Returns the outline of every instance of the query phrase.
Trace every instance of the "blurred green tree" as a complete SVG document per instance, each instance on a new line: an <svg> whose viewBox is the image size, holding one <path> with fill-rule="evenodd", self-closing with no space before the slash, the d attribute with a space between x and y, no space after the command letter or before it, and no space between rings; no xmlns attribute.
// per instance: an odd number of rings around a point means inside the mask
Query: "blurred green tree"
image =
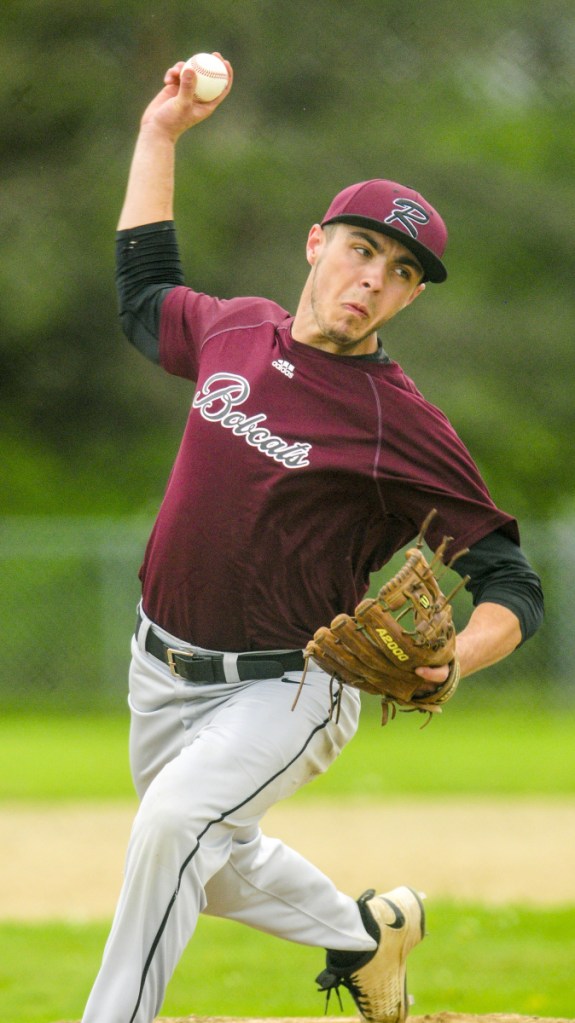
<svg viewBox="0 0 575 1023"><path fill-rule="evenodd" d="M131 0L79 7L76 0L5 0L0 11L0 156L3 166L0 267L0 453L3 463L0 503L6 512L146 510L161 494L191 396L191 387L148 366L123 340L117 324L113 272L114 232L140 113L159 87L166 66L199 50L221 50L235 65L235 90L216 116L180 143L176 210L183 258L190 284L221 295L261 292L293 308L305 276L304 241L309 225L320 218L335 191L356 180L377 176L396 178L422 190L443 213L450 229L448 285L429 293L385 331L384 344L430 398L446 410L477 459L499 503L518 515L551 516L574 502L575 449L572 442L575 299L573 288L574 183L575 9L569 0L511 0L415 2L272 0L194 2Z"/></svg>

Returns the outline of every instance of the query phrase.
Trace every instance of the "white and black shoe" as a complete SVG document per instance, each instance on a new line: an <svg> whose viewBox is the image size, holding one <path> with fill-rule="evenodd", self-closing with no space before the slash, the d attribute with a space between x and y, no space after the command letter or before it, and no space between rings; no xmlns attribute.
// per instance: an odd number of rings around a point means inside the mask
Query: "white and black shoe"
<svg viewBox="0 0 575 1023"><path fill-rule="evenodd" d="M425 916L422 900L424 896L403 885L383 895L377 895L373 889L366 891L358 900L358 906L366 930L378 943L376 950L357 954L332 950L327 951L326 968L316 979L320 991L326 991L328 1002L332 989L339 995L339 986L349 989L363 1020L373 1023L402 1023L407 1018L409 1007L406 983L406 960L408 954L425 936Z"/></svg>

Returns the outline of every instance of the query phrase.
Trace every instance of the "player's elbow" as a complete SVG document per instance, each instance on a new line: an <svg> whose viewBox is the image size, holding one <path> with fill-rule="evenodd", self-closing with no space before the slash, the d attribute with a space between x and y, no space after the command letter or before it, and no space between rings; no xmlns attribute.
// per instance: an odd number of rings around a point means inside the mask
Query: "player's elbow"
<svg viewBox="0 0 575 1023"><path fill-rule="evenodd" d="M120 309L119 317L123 333L131 344L142 354L148 359L157 364L160 362L159 351L159 342L156 333L148 328L146 323L139 318L131 308Z"/></svg>

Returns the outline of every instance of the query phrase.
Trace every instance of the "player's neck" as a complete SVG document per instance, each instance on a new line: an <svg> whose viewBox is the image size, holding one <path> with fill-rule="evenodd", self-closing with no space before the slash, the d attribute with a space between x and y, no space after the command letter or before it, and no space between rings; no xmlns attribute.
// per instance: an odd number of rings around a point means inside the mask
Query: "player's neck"
<svg viewBox="0 0 575 1023"><path fill-rule="evenodd" d="M364 337L355 337L339 331L319 321L312 303L308 281L300 299L292 325L292 336L295 341L334 355L346 356L367 355L376 353L378 349L378 337L375 331Z"/></svg>

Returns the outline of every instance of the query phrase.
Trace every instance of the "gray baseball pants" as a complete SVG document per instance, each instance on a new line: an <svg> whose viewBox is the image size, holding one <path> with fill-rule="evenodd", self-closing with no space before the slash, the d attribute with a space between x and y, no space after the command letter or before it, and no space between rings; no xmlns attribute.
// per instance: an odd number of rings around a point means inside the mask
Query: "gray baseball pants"
<svg viewBox="0 0 575 1023"><path fill-rule="evenodd" d="M321 871L278 839L265 837L259 822L268 809L326 770L356 731L359 713L359 694L345 686L338 723L330 718L329 678L320 670L309 670L296 709L291 710L301 672L267 680L211 684L189 683L172 675L166 665L145 651L148 628L171 646L203 653L156 628L142 612L142 624L132 642L129 697L131 715L130 754L133 778L140 801L127 850L124 881L101 966L86 1007L82 1023L150 1023L160 1011L168 982L195 928L199 912L234 920L287 940L312 946L362 951L375 948L375 941L366 934L354 898L340 892Z"/></svg>

